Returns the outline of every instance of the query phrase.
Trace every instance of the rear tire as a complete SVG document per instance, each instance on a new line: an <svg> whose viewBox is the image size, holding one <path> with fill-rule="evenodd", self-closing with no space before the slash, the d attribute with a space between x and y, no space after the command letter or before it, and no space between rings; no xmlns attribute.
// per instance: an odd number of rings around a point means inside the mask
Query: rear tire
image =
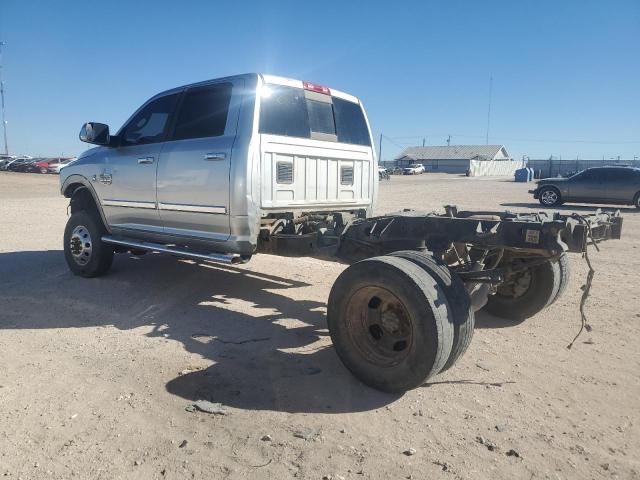
<svg viewBox="0 0 640 480"><path fill-rule="evenodd" d="M634 202L634 206L638 209L640 209L640 192L639 192L635 195Z"/></svg>
<svg viewBox="0 0 640 480"><path fill-rule="evenodd" d="M541 264L527 269L517 274L510 282L506 282L500 285L496 294L490 295L484 309L493 315L517 324L533 316L554 302L559 296L563 276L559 260L551 260ZM568 276L568 268L566 271Z"/></svg>
<svg viewBox="0 0 640 480"><path fill-rule="evenodd" d="M472 341L475 323L475 316L471 306L471 301L463 281L443 262L426 253L408 250L395 252L389 255L407 259L419 266L435 279L445 295L450 308L454 332L452 349L448 359L441 371L445 371L452 367L464 354Z"/></svg>
<svg viewBox="0 0 640 480"><path fill-rule="evenodd" d="M72 214L67 223L64 234L64 248L65 258L70 269L74 274L89 278L103 275L109 270L113 262L114 250L112 246L102 242L102 237L106 232L102 222L85 209Z"/></svg>
<svg viewBox="0 0 640 480"><path fill-rule="evenodd" d="M539 197L539 201L543 206L550 207L557 206L561 204L562 200L560 192L556 188L552 187L544 187L540 190Z"/></svg>
<svg viewBox="0 0 640 480"><path fill-rule="evenodd" d="M338 355L346 367L362 382L376 389L389 392L403 392L421 385L444 367L450 355L453 341L453 325L446 297L437 280L425 270L414 263L403 258L384 256L363 260L348 267L336 280L329 295L327 318L330 334Z"/></svg>

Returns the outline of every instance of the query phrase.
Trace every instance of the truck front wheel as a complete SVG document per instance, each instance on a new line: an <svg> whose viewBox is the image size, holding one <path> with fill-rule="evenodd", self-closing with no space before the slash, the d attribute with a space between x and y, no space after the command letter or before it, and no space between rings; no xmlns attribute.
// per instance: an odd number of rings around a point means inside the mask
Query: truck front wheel
<svg viewBox="0 0 640 480"><path fill-rule="evenodd" d="M89 212L82 210L72 214L67 223L64 234L64 248L65 258L70 269L75 275L86 277L95 277L105 274L112 265L114 253L113 247L102 242L102 237L106 232L102 222Z"/></svg>
<svg viewBox="0 0 640 480"><path fill-rule="evenodd" d="M402 392L421 385L444 367L450 355L454 336L453 323L445 294L434 277L421 267L404 258L382 256L364 260L348 267L338 278L332 288L329 299L327 317L330 334L337 353L347 368L362 382L376 389L391 392Z"/></svg>
<svg viewBox="0 0 640 480"><path fill-rule="evenodd" d="M555 301L561 291L561 286L566 284L568 277L568 270L562 271L559 259L552 259L541 264L514 272L505 282L498 286L496 294L490 295L484 310L496 316L516 324L521 322L533 316ZM562 265L566 267L566 257Z"/></svg>

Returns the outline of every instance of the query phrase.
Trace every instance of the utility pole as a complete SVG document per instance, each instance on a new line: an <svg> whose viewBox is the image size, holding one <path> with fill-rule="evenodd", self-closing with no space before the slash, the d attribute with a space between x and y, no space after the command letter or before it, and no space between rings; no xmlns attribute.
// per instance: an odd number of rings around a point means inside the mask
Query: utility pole
<svg viewBox="0 0 640 480"><path fill-rule="evenodd" d="M426 138L423 138L422 145L422 147L425 147Z"/></svg>
<svg viewBox="0 0 640 480"><path fill-rule="evenodd" d="M487 121L486 140L486 144L488 145L490 125L491 104L492 100L492 75L490 75L489 90L489 99L488 108Z"/></svg>
<svg viewBox="0 0 640 480"><path fill-rule="evenodd" d="M379 165L382 160L382 138L383 136L381 132L379 140L379 155L378 164L379 162Z"/></svg>
<svg viewBox="0 0 640 480"><path fill-rule="evenodd" d="M451 136L449 133L447 141L447 146L450 146Z"/></svg>
<svg viewBox="0 0 640 480"><path fill-rule="evenodd" d="M5 111L4 88L4 83L2 79L2 46L6 44L0 40L0 87L1 109L2 118L4 141L4 152L7 156L9 151L8 149L7 134L7 124Z"/></svg>

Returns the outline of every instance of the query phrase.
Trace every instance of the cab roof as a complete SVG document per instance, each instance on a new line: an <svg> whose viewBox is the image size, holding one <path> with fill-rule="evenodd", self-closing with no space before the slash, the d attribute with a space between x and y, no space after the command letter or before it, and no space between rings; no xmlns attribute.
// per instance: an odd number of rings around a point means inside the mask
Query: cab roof
<svg viewBox="0 0 640 480"><path fill-rule="evenodd" d="M241 78L253 78L258 77L265 84L272 84L293 87L303 89L308 82L269 74L255 73L242 74L206 80L176 87L159 93L153 97L153 98L180 91L187 88L191 88L208 84L208 83ZM329 89L330 95L336 97L356 103L360 103L358 98L344 92L328 87L321 87ZM320 85L313 83L315 87Z"/></svg>

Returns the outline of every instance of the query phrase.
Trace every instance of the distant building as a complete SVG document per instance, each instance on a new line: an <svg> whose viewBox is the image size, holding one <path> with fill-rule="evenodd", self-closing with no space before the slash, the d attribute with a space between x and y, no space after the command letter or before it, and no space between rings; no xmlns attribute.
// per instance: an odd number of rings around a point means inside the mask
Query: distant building
<svg viewBox="0 0 640 480"><path fill-rule="evenodd" d="M478 162L489 162L494 161L509 162L513 161L503 145L453 145L449 146L408 147L394 160L397 167L405 167L413 163L420 163L424 165L427 172L455 173L462 174L473 171ZM494 172L480 174L490 175Z"/></svg>

